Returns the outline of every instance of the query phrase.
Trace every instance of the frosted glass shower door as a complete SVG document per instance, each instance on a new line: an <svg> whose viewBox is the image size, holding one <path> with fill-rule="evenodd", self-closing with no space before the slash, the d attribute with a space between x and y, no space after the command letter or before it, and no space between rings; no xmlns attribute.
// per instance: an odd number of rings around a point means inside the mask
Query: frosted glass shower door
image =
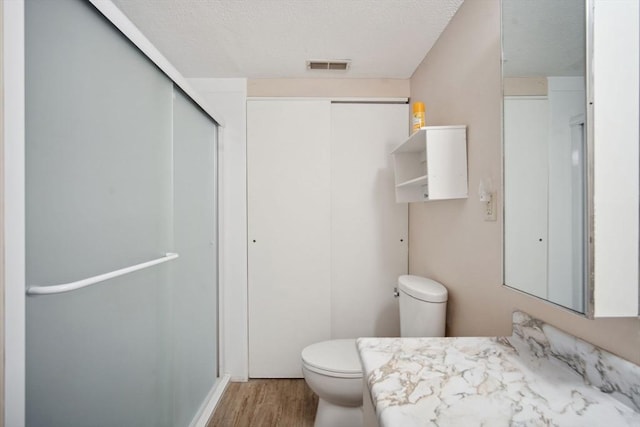
<svg viewBox="0 0 640 427"><path fill-rule="evenodd" d="M217 209L216 178L217 124L88 2L81 0L27 0L25 9L26 59L26 316L26 425L37 427L179 427L193 424L218 379L217 300ZM148 267L72 290L59 286L141 265Z"/></svg>
<svg viewBox="0 0 640 427"><path fill-rule="evenodd" d="M162 257L173 250L172 221L172 82L88 3L79 0L35 1L26 1L26 286L47 286L79 280ZM169 280L172 261L78 290L62 294L28 296L26 326L26 417L28 426L172 426L171 383L171 306Z"/></svg>
<svg viewBox="0 0 640 427"><path fill-rule="evenodd" d="M174 172L174 236L176 250L181 257L172 264L171 297L173 308L173 411L173 426L187 426L213 386L218 376L217 365L217 300L216 171L216 124L204 114L180 91L176 90L174 99L173 150Z"/></svg>

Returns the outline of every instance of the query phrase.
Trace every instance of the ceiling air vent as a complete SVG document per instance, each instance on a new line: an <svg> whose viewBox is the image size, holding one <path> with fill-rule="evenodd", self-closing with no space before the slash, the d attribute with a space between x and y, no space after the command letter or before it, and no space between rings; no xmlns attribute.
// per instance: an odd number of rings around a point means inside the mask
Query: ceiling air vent
<svg viewBox="0 0 640 427"><path fill-rule="evenodd" d="M350 60L309 60L306 62L308 70L328 70L345 71L350 68Z"/></svg>

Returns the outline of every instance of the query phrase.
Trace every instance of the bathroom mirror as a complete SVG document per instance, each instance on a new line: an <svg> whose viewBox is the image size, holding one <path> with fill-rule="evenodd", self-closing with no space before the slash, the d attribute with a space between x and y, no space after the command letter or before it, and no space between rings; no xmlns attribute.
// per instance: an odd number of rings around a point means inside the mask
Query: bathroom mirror
<svg viewBox="0 0 640 427"><path fill-rule="evenodd" d="M502 0L503 141L504 203L504 283L508 286L581 313L585 313L587 258L587 144L585 71L586 67L586 0Z"/></svg>

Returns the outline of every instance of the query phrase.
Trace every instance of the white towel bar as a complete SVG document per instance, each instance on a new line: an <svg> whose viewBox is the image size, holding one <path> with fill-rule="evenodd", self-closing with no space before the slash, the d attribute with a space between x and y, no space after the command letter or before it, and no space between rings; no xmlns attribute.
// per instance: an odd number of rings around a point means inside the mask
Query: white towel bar
<svg viewBox="0 0 640 427"><path fill-rule="evenodd" d="M114 278L120 276L166 262L180 257L177 253L167 253L165 256L157 259L121 269L73 282L63 284L48 286L32 286L27 288L26 295L38 295L57 294L72 291Z"/></svg>

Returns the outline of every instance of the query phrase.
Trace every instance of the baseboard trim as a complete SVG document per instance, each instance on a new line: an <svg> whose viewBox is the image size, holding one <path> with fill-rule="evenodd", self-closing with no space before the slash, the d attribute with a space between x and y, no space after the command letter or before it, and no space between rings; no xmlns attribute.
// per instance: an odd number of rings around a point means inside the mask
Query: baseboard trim
<svg viewBox="0 0 640 427"><path fill-rule="evenodd" d="M212 388L208 394L201 407L190 424L190 427L206 427L225 391L230 381L230 375L226 374L217 379Z"/></svg>

